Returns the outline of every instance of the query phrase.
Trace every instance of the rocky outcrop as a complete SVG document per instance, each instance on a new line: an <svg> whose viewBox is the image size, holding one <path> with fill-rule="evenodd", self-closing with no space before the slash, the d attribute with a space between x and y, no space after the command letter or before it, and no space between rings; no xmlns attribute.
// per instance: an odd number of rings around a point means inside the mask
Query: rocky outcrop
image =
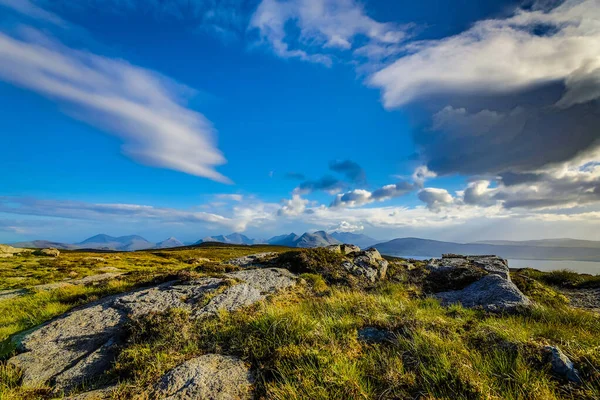
<svg viewBox="0 0 600 400"><path fill-rule="evenodd" d="M248 365L235 357L212 354L208 354L190 360L173 369L165 375L155 389L154 398L166 400L176 400L199 399L209 400L242 399L251 399L254 379Z"/></svg>
<svg viewBox="0 0 600 400"><path fill-rule="evenodd" d="M460 303L463 306L469 308L480 307L487 311L496 312L508 312L513 311L521 307L526 307L531 305L531 301L511 282L497 275L490 274L461 290L442 292L434 295L445 305Z"/></svg>
<svg viewBox="0 0 600 400"><path fill-rule="evenodd" d="M240 257L226 261L226 265L227 264L238 266L244 268L253 267L261 267L271 265L276 257L277 257L278 253L274 252L261 252L263 253L258 253Z"/></svg>
<svg viewBox="0 0 600 400"><path fill-rule="evenodd" d="M388 261L384 259L376 249L372 248L365 251L352 252L350 254L352 261L346 261L342 263L342 267L353 275L366 278L372 283L385 278L388 266Z"/></svg>
<svg viewBox="0 0 600 400"><path fill-rule="evenodd" d="M581 379L579 373L570 359L558 348L554 346L545 346L544 350L546 353L546 360L550 363L552 371L558 376L560 377L576 383L581 383Z"/></svg>
<svg viewBox="0 0 600 400"><path fill-rule="evenodd" d="M507 261L496 256L469 256L445 255L439 260L432 260L426 268L429 272L424 287L430 291L435 292L434 297L438 298L444 306L459 303L465 307L473 308L477 307L492 312L511 312L531 305L532 303L518 288L511 280Z"/></svg>
<svg viewBox="0 0 600 400"><path fill-rule="evenodd" d="M287 270L270 268L234 272L217 277L204 278L186 282L175 281L123 294L108 297L74 310L22 336L18 348L19 354L8 361L23 371L23 386L28 387L48 382L58 390L67 392L79 386L93 384L92 380L108 369L124 339L124 325L132 318L141 317L152 312L163 312L173 308L187 309L196 318L215 313L221 309L234 310L261 300L270 294L295 285L297 278Z"/></svg>
<svg viewBox="0 0 600 400"><path fill-rule="evenodd" d="M444 254L441 259L431 259L426 268L432 272L440 273L460 269L478 269L487 274L496 274L507 280L510 280L510 273L507 261L499 257L493 255L487 256L463 256L451 254Z"/></svg>
<svg viewBox="0 0 600 400"><path fill-rule="evenodd" d="M24 253L26 252L30 252L33 251L28 249L16 248L11 246L0 244L0 258L3 258L12 257L16 254Z"/></svg>
<svg viewBox="0 0 600 400"><path fill-rule="evenodd" d="M60 251L58 249L54 248L48 248L44 249L36 250L33 254L38 256L57 257L60 255Z"/></svg>
<svg viewBox="0 0 600 400"><path fill-rule="evenodd" d="M347 255L356 252L360 252L361 250L358 246L350 244L342 244L338 245L332 245L325 247L329 250L333 252L342 254Z"/></svg>

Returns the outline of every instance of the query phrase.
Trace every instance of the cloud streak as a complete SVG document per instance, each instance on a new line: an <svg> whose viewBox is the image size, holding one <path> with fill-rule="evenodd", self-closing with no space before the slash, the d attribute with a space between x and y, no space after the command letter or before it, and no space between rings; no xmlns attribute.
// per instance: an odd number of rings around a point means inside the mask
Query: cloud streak
<svg viewBox="0 0 600 400"><path fill-rule="evenodd" d="M55 42L51 38L38 35L36 42L19 39L0 33L0 79L35 92L67 106L69 113L124 140L123 150L126 155L143 164L175 170L225 183L231 182L228 178L216 171L215 167L227 161L215 145L215 130L210 122L201 114L182 105L184 98L192 94L192 90L152 71L137 67L122 60L112 59L67 47Z"/></svg>
<svg viewBox="0 0 600 400"><path fill-rule="evenodd" d="M355 47L355 40L357 36L366 37L371 46L384 47L400 43L406 37L403 28L391 23L381 23L369 17L361 5L353 0L299 0L291 1L269 0L262 0L250 21L250 28L258 31L261 39L269 44L277 55L283 58L296 58L307 61L331 65L334 58L330 52L332 50L349 50ZM291 35L288 28L288 24L294 24L298 30L298 35ZM293 46L294 41L302 45Z"/></svg>

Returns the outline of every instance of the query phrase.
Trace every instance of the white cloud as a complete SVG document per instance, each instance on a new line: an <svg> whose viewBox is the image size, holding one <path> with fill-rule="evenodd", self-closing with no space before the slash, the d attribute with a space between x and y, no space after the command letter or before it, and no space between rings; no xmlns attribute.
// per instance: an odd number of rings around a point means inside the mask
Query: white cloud
<svg viewBox="0 0 600 400"><path fill-rule="evenodd" d="M423 165L416 168L412 175L413 182L419 187L423 187L424 183L427 179L434 178L438 175L434 172L429 170L427 166Z"/></svg>
<svg viewBox="0 0 600 400"><path fill-rule="evenodd" d="M223 200L227 200L231 201L240 202L244 199L244 196L240 194L219 194L215 195L215 198Z"/></svg>
<svg viewBox="0 0 600 400"><path fill-rule="evenodd" d="M144 164L175 170L229 184L229 179L216 171L213 167L226 163L225 159L214 143L215 131L211 123L201 114L181 105L184 95L192 94L192 90L157 73L130 64L122 60L112 59L66 47L46 37L36 43L11 37L0 33L0 79L30 90L69 106L72 114L119 137L124 141L123 150L130 157Z"/></svg>
<svg viewBox="0 0 600 400"><path fill-rule="evenodd" d="M372 193L366 190L362 189L355 189L350 191L343 194L338 194L335 198L333 202L331 203L331 207L356 207L364 205L375 201L372 197Z"/></svg>
<svg viewBox="0 0 600 400"><path fill-rule="evenodd" d="M361 224L354 224L347 221L341 221L340 223L333 226L329 227L328 231L333 232L358 232L364 230L364 226Z"/></svg>
<svg viewBox="0 0 600 400"><path fill-rule="evenodd" d="M435 212L439 212L443 208L453 204L454 203L454 199L447 190L439 188L423 188L418 193L418 198L425 203L428 209Z"/></svg>
<svg viewBox="0 0 600 400"><path fill-rule="evenodd" d="M283 216L296 216L300 215L305 211L306 207L309 202L308 200L304 199L298 194L293 194L292 199L284 200L282 207L278 211L278 215Z"/></svg>
<svg viewBox="0 0 600 400"><path fill-rule="evenodd" d="M474 91L492 93L506 93L544 83L564 81L568 91L558 104L564 107L598 97L599 91L591 91L582 84L598 77L600 62L600 2L596 0L567 0L561 5L547 12L540 10L528 11L520 10L511 18L480 21L470 29L458 35L438 40L414 44L415 52L399 59L371 76L369 84L382 89L384 103L387 108L399 107L409 102L432 94L449 93L469 93ZM536 34L535 29L540 26L549 27L547 34Z"/></svg>
<svg viewBox="0 0 600 400"><path fill-rule="evenodd" d="M359 3L353 0L293 0L289 1L271 0L262 0L250 22L250 27L258 29L262 40L268 41L277 55L284 58L297 58L307 61L322 63L328 65L332 64L332 56L325 51L330 49L348 50L353 48L355 38L360 35L367 38L374 46L378 45L383 46L396 44L404 40L405 34L401 28L391 23L381 23L369 17ZM298 37L291 37L285 26L291 22L295 24L299 32ZM291 42L298 42L300 46L292 47ZM376 50L372 48L368 51L372 54Z"/></svg>
<svg viewBox="0 0 600 400"><path fill-rule="evenodd" d="M237 220L232 218L212 213L151 206L147 205L108 203L90 203L74 201L52 200L46 200L31 198L0 196L0 212L9 214L67 218L74 219L93 220L128 219L132 221L149 219L169 222L203 223L216 225L231 228L244 228L248 221L241 218Z"/></svg>

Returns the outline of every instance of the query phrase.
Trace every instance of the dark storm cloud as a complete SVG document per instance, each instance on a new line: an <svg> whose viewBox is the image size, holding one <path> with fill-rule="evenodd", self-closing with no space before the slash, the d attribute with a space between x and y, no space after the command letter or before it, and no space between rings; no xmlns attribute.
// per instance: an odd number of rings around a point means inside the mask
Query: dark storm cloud
<svg viewBox="0 0 600 400"><path fill-rule="evenodd" d="M433 115L430 128L415 132L414 137L429 168L441 175L445 175L457 173L466 175L523 172L536 170L548 165L568 161L585 151L599 147L600 129L600 105L595 101L574 105L566 109L555 106L552 101L540 106L520 106L519 96L515 95L512 100L516 106L508 111L501 110L505 107L481 109L477 111L454 105L452 101L448 100L449 105Z"/></svg>
<svg viewBox="0 0 600 400"><path fill-rule="evenodd" d="M344 175L350 182L357 183L364 183L366 180L366 174L364 170L360 165L355 162L350 160L338 161L331 161L329 165L330 170Z"/></svg>
<svg viewBox="0 0 600 400"><path fill-rule="evenodd" d="M323 191L327 192L332 193L338 192L342 190L346 187L345 183L331 176L325 176L317 180L310 181L306 181L300 184L294 191L298 194L306 194L311 193L315 191Z"/></svg>

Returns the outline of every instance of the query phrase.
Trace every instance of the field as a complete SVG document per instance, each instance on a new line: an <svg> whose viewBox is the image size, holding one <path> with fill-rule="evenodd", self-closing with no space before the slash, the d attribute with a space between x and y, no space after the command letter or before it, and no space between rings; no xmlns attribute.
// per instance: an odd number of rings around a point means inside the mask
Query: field
<svg viewBox="0 0 600 400"><path fill-rule="evenodd" d="M185 360L204 353L221 353L235 355L250 363L257 374L256 391L258 398L280 399L600 399L600 319L597 314L571 307L556 285L595 285L594 279L566 274L545 274L529 270L513 272L513 280L537 305L530 311L509 315L498 315L459 306L443 307L435 300L424 295L416 273L420 265L414 262L412 271L405 260L392 259L386 280L368 288L358 287L330 279L320 266L332 261L318 252L307 252L314 261L315 271L302 274L303 284L247 309L193 322L183 310L147 315L129 326L127 345L121 351L108 375L121 379L115 398L150 399L148 388L165 372ZM289 251L280 247L209 246L200 248L120 253L63 252L58 259L28 255L0 259L0 289L25 289L22 295L0 301L0 336L3 358L15 351L10 337L50 319L76 306L107 295L189 274L197 276L218 274L236 268L221 262L234 257L266 251ZM557 345L576 364L582 378L582 384L569 383L551 372L542 350L545 345ZM0 367L0 399L49 398L49 389L24 390L20 387L18 371L3 363ZM65 286L54 289L34 289L34 286L116 272L123 274L99 283ZM382 341L360 338L365 329L386 334Z"/></svg>

